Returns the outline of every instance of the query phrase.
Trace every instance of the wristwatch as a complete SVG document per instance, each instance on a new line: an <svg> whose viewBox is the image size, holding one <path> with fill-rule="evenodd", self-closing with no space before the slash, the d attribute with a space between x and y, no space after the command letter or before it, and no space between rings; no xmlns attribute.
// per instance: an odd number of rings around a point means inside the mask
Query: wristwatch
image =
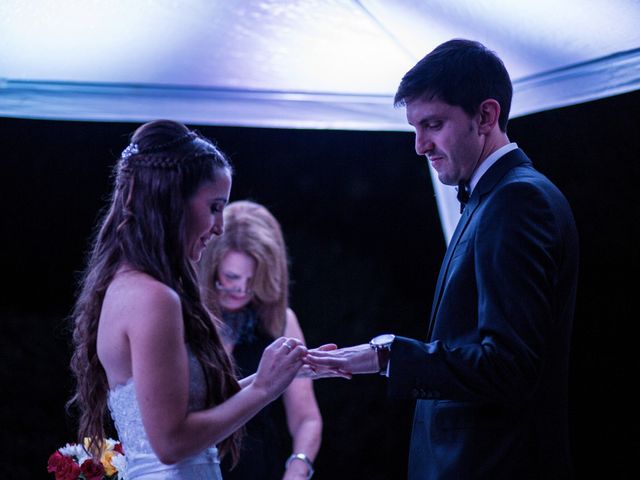
<svg viewBox="0 0 640 480"><path fill-rule="evenodd" d="M390 356L391 346L396 336L392 334L383 334L377 336L370 340L369 344L372 349L377 352L380 369L379 373L382 375L387 375L388 364Z"/></svg>

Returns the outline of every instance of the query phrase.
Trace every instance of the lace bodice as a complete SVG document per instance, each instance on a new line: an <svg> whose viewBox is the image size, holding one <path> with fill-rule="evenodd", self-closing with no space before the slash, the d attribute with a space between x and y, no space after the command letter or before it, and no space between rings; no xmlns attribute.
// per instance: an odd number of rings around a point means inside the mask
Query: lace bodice
<svg viewBox="0 0 640 480"><path fill-rule="evenodd" d="M120 385L109 391L108 406L115 424L119 439L123 445L128 466L128 478L143 478L149 474L156 475L148 478L184 479L200 478L193 469L203 464L214 464L219 476L211 477L211 471L206 478L222 479L219 474L217 449L213 447L192 458L171 466L161 464L151 446L143 425L135 390L133 377L124 384ZM195 356L189 351L189 392L188 411L197 411L206 407L206 383L203 370ZM192 470L185 476L185 468ZM162 470L162 477L156 476Z"/></svg>

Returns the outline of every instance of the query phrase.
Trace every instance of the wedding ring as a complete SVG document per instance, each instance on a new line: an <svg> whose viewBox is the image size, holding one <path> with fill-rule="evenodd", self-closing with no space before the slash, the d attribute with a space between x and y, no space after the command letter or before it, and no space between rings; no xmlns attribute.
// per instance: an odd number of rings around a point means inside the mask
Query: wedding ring
<svg viewBox="0 0 640 480"><path fill-rule="evenodd" d="M290 352L292 351L293 347L287 342L285 342L284 345L288 350Z"/></svg>

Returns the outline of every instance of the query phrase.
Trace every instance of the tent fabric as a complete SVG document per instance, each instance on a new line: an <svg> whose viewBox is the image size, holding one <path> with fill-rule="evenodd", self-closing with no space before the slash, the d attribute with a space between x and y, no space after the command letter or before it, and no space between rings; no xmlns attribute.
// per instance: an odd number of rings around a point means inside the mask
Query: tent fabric
<svg viewBox="0 0 640 480"><path fill-rule="evenodd" d="M640 89L640 3L636 0L519 0L393 0L245 0L232 2L220 0L143 0L61 0L4 0L0 4L0 116L72 120L141 122L156 118L173 118L189 124L284 128L410 131L402 109L393 108L393 95L402 75L437 44L452 38L475 38L501 55L514 83L512 118ZM445 238L449 239L459 216L454 190L433 181Z"/></svg>

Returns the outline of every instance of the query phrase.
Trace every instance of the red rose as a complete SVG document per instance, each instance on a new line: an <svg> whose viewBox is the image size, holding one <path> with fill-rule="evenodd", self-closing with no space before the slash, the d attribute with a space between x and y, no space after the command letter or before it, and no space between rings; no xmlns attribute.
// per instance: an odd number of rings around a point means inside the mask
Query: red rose
<svg viewBox="0 0 640 480"><path fill-rule="evenodd" d="M47 470L50 473L55 473L60 466L64 463L65 457L60 452L56 450L48 459Z"/></svg>
<svg viewBox="0 0 640 480"><path fill-rule="evenodd" d="M119 453L123 455L124 455L124 450L122 444L119 442L115 444L113 449L114 451Z"/></svg>
<svg viewBox="0 0 640 480"><path fill-rule="evenodd" d="M56 480L77 480L81 472L80 467L70 458L63 455L57 451L49 457L47 468L48 472L56 474L55 475Z"/></svg>
<svg viewBox="0 0 640 480"><path fill-rule="evenodd" d="M81 466L81 470L83 474L87 480L102 480L104 476L105 472L103 465L99 462L95 462L90 458L83 462Z"/></svg>

